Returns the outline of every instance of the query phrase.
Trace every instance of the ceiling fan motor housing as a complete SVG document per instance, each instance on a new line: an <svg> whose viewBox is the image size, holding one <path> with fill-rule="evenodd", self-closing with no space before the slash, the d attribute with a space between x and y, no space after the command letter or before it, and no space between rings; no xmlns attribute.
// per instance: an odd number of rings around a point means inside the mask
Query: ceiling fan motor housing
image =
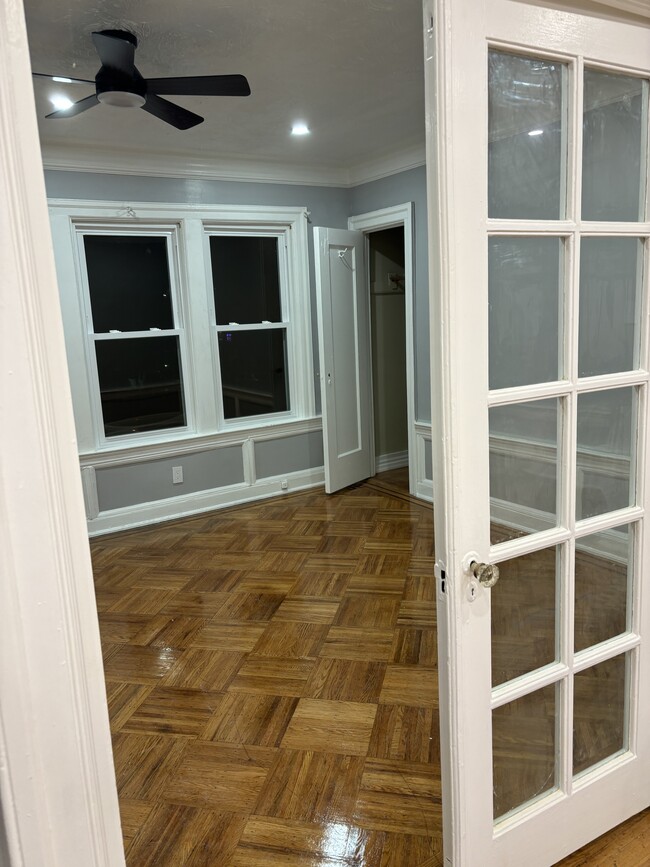
<svg viewBox="0 0 650 867"><path fill-rule="evenodd" d="M108 65L102 65L95 78L97 98L101 103L121 107L141 107L145 104L147 88L144 79L134 65L132 74ZM101 31L102 35L128 42L137 48L138 40L134 35L126 31L116 30Z"/></svg>

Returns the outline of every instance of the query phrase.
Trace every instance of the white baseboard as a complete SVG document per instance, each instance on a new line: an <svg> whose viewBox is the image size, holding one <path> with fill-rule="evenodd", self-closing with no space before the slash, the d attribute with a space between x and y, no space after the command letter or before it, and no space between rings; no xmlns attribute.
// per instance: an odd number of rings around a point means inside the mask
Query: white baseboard
<svg viewBox="0 0 650 867"><path fill-rule="evenodd" d="M251 484L239 484L192 494L100 512L96 518L87 522L89 535L92 537L162 522L241 504L252 501L274 497L318 486L324 484L324 472L322 467L263 479ZM289 485L286 490L282 489L281 483L285 479Z"/></svg>
<svg viewBox="0 0 650 867"><path fill-rule="evenodd" d="M421 478L417 482L415 496L426 501L433 503L433 481Z"/></svg>
<svg viewBox="0 0 650 867"><path fill-rule="evenodd" d="M401 468L409 465L409 455L408 450L397 452L395 452L383 455L376 456L375 465L375 472L378 473L393 469Z"/></svg>

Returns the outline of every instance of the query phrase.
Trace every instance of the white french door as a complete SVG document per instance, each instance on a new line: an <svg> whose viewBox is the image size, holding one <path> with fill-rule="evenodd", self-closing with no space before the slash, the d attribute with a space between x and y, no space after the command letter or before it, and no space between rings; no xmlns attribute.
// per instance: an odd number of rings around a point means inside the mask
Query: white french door
<svg viewBox="0 0 650 867"><path fill-rule="evenodd" d="M434 444L445 847L445 865L547 866L650 804L650 548L648 508L648 285L650 230L647 194L650 30L642 25L506 0L433 0L424 3L427 88Z"/></svg>

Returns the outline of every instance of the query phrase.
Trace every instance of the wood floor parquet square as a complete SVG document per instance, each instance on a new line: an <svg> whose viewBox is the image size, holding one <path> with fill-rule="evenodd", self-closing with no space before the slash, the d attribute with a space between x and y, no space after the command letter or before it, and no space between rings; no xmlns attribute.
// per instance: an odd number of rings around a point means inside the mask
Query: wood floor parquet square
<svg viewBox="0 0 650 867"><path fill-rule="evenodd" d="M284 599L284 594L276 593L231 593L212 618L212 623L261 622L267 622L272 618Z"/></svg>
<svg viewBox="0 0 650 867"><path fill-rule="evenodd" d="M161 680L159 685L174 688L215 692L224 691L238 671L245 657L243 653L194 647L185 651L179 658L176 664Z"/></svg>
<svg viewBox="0 0 650 867"><path fill-rule="evenodd" d="M315 599L293 597L284 600L275 613L274 621L293 621L326 624L331 624L337 613L339 606L338 602Z"/></svg>
<svg viewBox="0 0 650 867"><path fill-rule="evenodd" d="M213 867L220 864L227 864L235 850L247 820L241 815L172 804L159 804L150 812L128 850L128 860L142 867Z"/></svg>
<svg viewBox="0 0 650 867"><path fill-rule="evenodd" d="M319 652L319 656L349 659L384 661L388 662L391 657L393 637L393 630L384 630L342 627L331 627Z"/></svg>
<svg viewBox="0 0 650 867"><path fill-rule="evenodd" d="M420 665L426 667L437 667L437 635L434 629L409 628L399 627L394 632L391 662L412 665Z"/></svg>
<svg viewBox="0 0 650 867"><path fill-rule="evenodd" d="M400 704L419 707L437 707L438 692L437 687L437 674L435 670L408 665L389 664L386 671L380 696L379 702L385 704Z"/></svg>
<svg viewBox="0 0 650 867"><path fill-rule="evenodd" d="M376 705L351 702L300 699L282 742L284 749L304 749L308 747L317 751L329 752L364 756L367 752L377 707Z"/></svg>
<svg viewBox="0 0 650 867"><path fill-rule="evenodd" d="M255 811L255 815L329 824L349 817L354 809L363 773L364 759L356 756L296 750L282 750L277 755L259 797Z"/></svg>
<svg viewBox="0 0 650 867"><path fill-rule="evenodd" d="M152 802L161 801L171 775L176 768L188 743L187 739L168 736L116 733L113 738L113 748L118 792L123 798Z"/></svg>
<svg viewBox="0 0 650 867"><path fill-rule="evenodd" d="M257 623L223 624L218 623L208 623L198 634L194 641L194 647L248 652L253 649L265 631L265 625Z"/></svg>
<svg viewBox="0 0 650 867"><path fill-rule="evenodd" d="M303 571L298 577L290 592L289 596L306 597L317 599L342 599L351 576L347 573Z"/></svg>
<svg viewBox="0 0 650 867"><path fill-rule="evenodd" d="M219 700L220 694L195 690L166 688L160 687L153 690L137 707L122 727L124 732L157 733L197 736L203 731Z"/></svg>
<svg viewBox="0 0 650 867"><path fill-rule="evenodd" d="M296 658L307 658L316 656L321 645L327 633L328 627L320 624L297 622L281 622L273 621L267 626L253 650L253 655L260 656Z"/></svg>
<svg viewBox="0 0 650 867"><path fill-rule="evenodd" d="M429 707L419 707L381 704L378 708L368 750L368 756L372 758L435 764L439 763L439 733L437 708Z"/></svg>
<svg viewBox="0 0 650 867"><path fill-rule="evenodd" d="M387 664L374 661L363 661L324 657L320 659L312 672L303 694L307 698L335 701L370 702L377 702L381 689Z"/></svg>
<svg viewBox="0 0 650 867"><path fill-rule="evenodd" d="M434 773L432 765L390 760L368 759L365 764L359 795L355 809L354 820L360 826L368 829L385 830L409 834L433 836L442 820L440 782Z"/></svg>
<svg viewBox="0 0 650 867"><path fill-rule="evenodd" d="M275 747L280 745L298 702L297 698L293 697L262 694L252 694L232 691L222 696L202 733L202 739L217 742Z"/></svg>
<svg viewBox="0 0 650 867"><path fill-rule="evenodd" d="M275 750L259 746L209 743L197 740L188 744L177 769L167 784L163 798L165 802L223 810L226 804L230 813L247 814L252 812L274 758Z"/></svg>
<svg viewBox="0 0 650 867"><path fill-rule="evenodd" d="M392 629L397 619L400 602L394 595L388 595L357 593L352 593L348 590L340 605L335 622L336 626L371 629Z"/></svg>
<svg viewBox="0 0 650 867"><path fill-rule="evenodd" d="M307 682L317 661L313 658L251 657L243 663L227 689L231 692L244 692L297 697L302 696Z"/></svg>
<svg viewBox="0 0 650 867"><path fill-rule="evenodd" d="M183 651L177 649L130 645L125 644L120 646L109 658L105 658L104 671L107 680L154 685L172 669L179 659Z"/></svg>

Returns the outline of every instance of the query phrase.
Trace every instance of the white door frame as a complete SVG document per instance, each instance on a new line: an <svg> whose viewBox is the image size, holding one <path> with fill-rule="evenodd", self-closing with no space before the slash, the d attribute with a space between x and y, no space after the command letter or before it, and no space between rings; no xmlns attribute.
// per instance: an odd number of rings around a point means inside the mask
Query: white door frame
<svg viewBox="0 0 650 867"><path fill-rule="evenodd" d="M3 278L0 287L0 402L4 415L0 452L0 660L0 793L10 861L14 867L125 867L97 618L69 382L42 167L23 7L17 0L0 0L0 257Z"/></svg>
<svg viewBox="0 0 650 867"><path fill-rule="evenodd" d="M352 217L348 219L348 229L364 232L365 237L366 273L367 292L370 292L368 255L369 243L368 233L403 226L404 234L405 277L406 358L407 425L408 433L409 477L409 490L412 495L416 494L418 474L416 463L414 344L413 329L413 292L414 288L413 271L413 202L408 202ZM371 415L374 429L374 411ZM374 456L374 430L373 432L373 458ZM372 343L369 350L372 354Z"/></svg>

